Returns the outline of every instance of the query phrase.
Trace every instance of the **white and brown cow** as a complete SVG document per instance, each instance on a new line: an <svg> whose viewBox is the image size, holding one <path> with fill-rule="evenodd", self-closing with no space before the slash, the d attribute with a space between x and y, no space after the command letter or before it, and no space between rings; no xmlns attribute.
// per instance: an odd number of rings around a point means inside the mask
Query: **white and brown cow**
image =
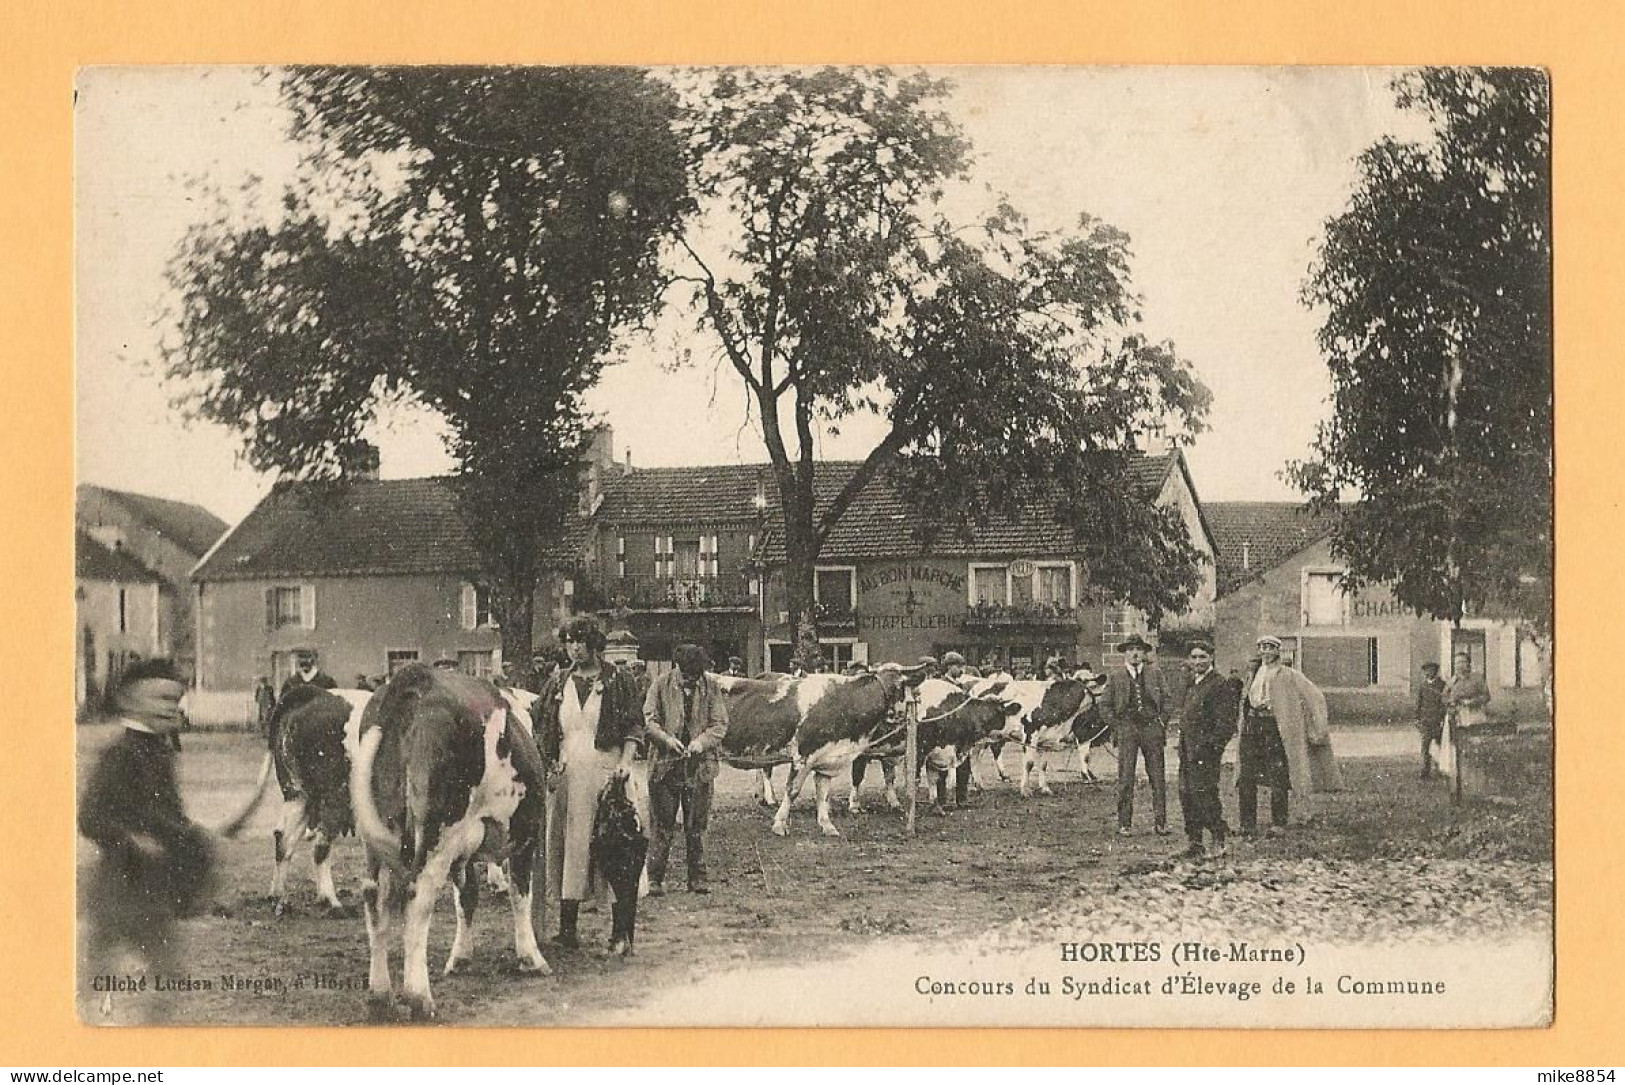
<svg viewBox="0 0 1625 1085"><path fill-rule="evenodd" d="M918 740L922 769L934 784L931 789L939 813L945 804L943 774L954 769L976 751L1005 730L1007 717L1018 712L1020 707L1001 698L994 692L972 693L961 684L948 679L930 678L920 684L916 693L920 717ZM872 761L882 766L887 804L895 810L901 805L896 794L896 784L904 747L901 736L853 761L849 808L854 814L862 811L859 793L864 768Z"/></svg>
<svg viewBox="0 0 1625 1085"><path fill-rule="evenodd" d="M338 897L331 868L331 847L335 840L354 831L350 786L350 766L364 708L373 694L357 689L327 690L307 683L291 687L274 709L268 727L268 752L282 796L282 808L273 837L275 867L269 894L278 917L287 911L287 880L295 851L302 838L312 840L317 897L330 914L347 914Z"/></svg>
<svg viewBox="0 0 1625 1085"><path fill-rule="evenodd" d="M1086 778L1088 774L1088 749L1102 735L1078 733L1085 729L1096 701L1088 683L1075 677L1050 680L1019 680L974 687L974 692L984 695L994 694L1021 706L1012 726L999 738L1020 743L1023 749L1020 794L1024 797L1031 795L1034 778L1039 794L1054 794L1047 781L1047 764L1049 757L1057 753L1068 754L1075 748L1079 749ZM1001 745L995 740L995 751Z"/></svg>
<svg viewBox="0 0 1625 1085"><path fill-rule="evenodd" d="M449 882L455 886L457 929L445 969L449 975L467 962L473 949L470 928L479 884L471 869L476 860L506 862L516 950L521 970L541 974L551 971L537 944L532 921L532 878L542 834L544 771L540 752L519 717L495 687L481 679L415 664L402 668L375 697L364 714L350 781L357 827L367 847L368 878L362 893L370 948L369 1001L375 1017L393 1013L388 943L392 926L401 925L403 941L402 998L414 1019L433 1017L427 956L429 926L439 892Z"/></svg>
<svg viewBox="0 0 1625 1085"><path fill-rule="evenodd" d="M951 680L929 679L921 683L918 692L919 717L918 744L936 811L941 814L947 804L948 778L963 760L968 759L976 749L1006 731L1007 720L1021 711L1021 706L995 693L970 692Z"/></svg>
<svg viewBox="0 0 1625 1085"><path fill-rule="evenodd" d="M831 779L849 770L852 761L881 741L890 740L902 725L895 711L906 687L920 681L924 670L891 667L860 676L815 675L753 679L722 676L717 681L728 697L729 727L724 743L725 760L736 767L770 771L776 764L789 764L792 770L771 826L774 834L787 835L791 805L809 776L814 780L818 823L826 836L840 836L831 818L828 799Z"/></svg>

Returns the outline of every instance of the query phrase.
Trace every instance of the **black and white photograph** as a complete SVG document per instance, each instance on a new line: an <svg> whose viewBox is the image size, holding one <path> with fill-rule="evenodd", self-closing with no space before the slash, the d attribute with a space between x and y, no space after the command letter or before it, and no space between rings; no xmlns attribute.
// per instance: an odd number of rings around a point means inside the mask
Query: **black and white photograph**
<svg viewBox="0 0 1625 1085"><path fill-rule="evenodd" d="M147 67L83 67L74 86L76 1011L86 1025L779 1027L1542 1028L1554 1014L1554 402L1550 79L1543 69L1504 67Z"/></svg>

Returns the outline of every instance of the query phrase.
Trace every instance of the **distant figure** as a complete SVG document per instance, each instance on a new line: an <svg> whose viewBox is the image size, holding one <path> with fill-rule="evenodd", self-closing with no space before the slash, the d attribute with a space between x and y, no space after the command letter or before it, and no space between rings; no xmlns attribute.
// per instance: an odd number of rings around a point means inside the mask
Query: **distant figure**
<svg viewBox="0 0 1625 1085"><path fill-rule="evenodd" d="M1486 718L1486 709L1491 697L1487 684L1483 676L1474 673L1470 654L1464 651L1456 653L1454 660L1454 672L1444 695L1453 727L1469 728L1482 724Z"/></svg>
<svg viewBox="0 0 1625 1085"><path fill-rule="evenodd" d="M797 678L804 677L807 673L804 665L799 658L792 658L788 664L788 675L793 678Z"/></svg>
<svg viewBox="0 0 1625 1085"><path fill-rule="evenodd" d="M688 889L695 894L709 893L704 843L718 770L720 749L728 728L727 700L714 676L706 673L711 662L702 648L693 644L680 644L674 650L674 667L653 682L644 700L643 715L646 737L656 752L649 783L653 820L648 868L651 897L662 893L678 812L683 816Z"/></svg>
<svg viewBox="0 0 1625 1085"><path fill-rule="evenodd" d="M746 677L746 672L744 660L738 656L729 656L728 665L726 675L732 677Z"/></svg>
<svg viewBox="0 0 1625 1085"><path fill-rule="evenodd" d="M169 659L146 659L127 668L107 697L104 714L123 729L104 751L80 799L78 830L99 847L101 855L84 898L87 913L86 960L80 976L174 976L183 959L173 919L193 913L209 891L214 857L210 836L186 816L176 781L175 754L167 739L181 724L180 701L186 689ZM143 998L140 1020L163 1019L172 999ZM103 1015L112 1015L111 993L102 1002Z"/></svg>
<svg viewBox="0 0 1625 1085"><path fill-rule="evenodd" d="M1422 679L1418 686L1416 716L1416 725L1421 739L1421 764L1420 775L1422 779L1430 779L1436 745L1441 742L1446 715L1445 693L1447 685L1440 676L1438 663L1428 662L1422 665Z"/></svg>
<svg viewBox="0 0 1625 1085"><path fill-rule="evenodd" d="M319 654L315 649L302 648L295 651L296 670L283 684L279 697L285 697L290 690L298 685L306 684L329 690L337 688L337 682L319 666Z"/></svg>
<svg viewBox="0 0 1625 1085"><path fill-rule="evenodd" d="M918 657L917 665L922 668L922 673L924 680L938 677L941 669L937 658L928 654Z"/></svg>
<svg viewBox="0 0 1625 1085"><path fill-rule="evenodd" d="M260 734L267 733L276 702L276 695L269 678L262 675L257 678L254 691L257 719L257 729Z"/></svg>
<svg viewBox="0 0 1625 1085"><path fill-rule="evenodd" d="M354 679L354 688L361 691L371 692L375 689L369 678L364 674L358 673Z"/></svg>

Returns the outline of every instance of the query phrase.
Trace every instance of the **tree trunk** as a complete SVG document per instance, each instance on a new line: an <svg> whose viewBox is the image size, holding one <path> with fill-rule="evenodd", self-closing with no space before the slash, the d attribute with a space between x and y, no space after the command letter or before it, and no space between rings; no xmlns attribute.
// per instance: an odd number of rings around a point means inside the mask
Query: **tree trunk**
<svg viewBox="0 0 1625 1085"><path fill-rule="evenodd" d="M510 682L532 689L534 676L531 662L535 611L536 578L531 578L530 583L509 583L502 591L502 610L499 616L503 668Z"/></svg>
<svg viewBox="0 0 1625 1085"><path fill-rule="evenodd" d="M817 661L824 655L819 644L814 602L814 577L817 554L816 535L813 526L813 494L810 482L803 487L792 477L788 488L781 486L785 511L786 551L785 584L790 634L794 654L810 672L815 670Z"/></svg>

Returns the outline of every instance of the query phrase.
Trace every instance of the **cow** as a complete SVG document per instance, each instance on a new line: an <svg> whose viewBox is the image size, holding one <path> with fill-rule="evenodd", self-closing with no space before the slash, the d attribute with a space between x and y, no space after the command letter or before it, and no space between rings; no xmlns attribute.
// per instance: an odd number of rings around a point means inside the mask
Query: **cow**
<svg viewBox="0 0 1625 1085"><path fill-rule="evenodd" d="M993 694L974 695L961 684L948 679L931 678L922 682L917 691L920 719L917 741L923 767L936 784L933 793L939 814L945 803L941 774L952 769L1006 727L1006 718L1020 708ZM901 737L854 760L849 807L852 813L860 813L859 785L868 762L877 762L882 766L887 804L896 810L901 804L896 795L897 768L905 747Z"/></svg>
<svg viewBox="0 0 1625 1085"><path fill-rule="evenodd" d="M278 918L287 912L287 879L300 839L312 840L317 898L331 916L349 914L338 898L331 868L332 842L354 830L349 777L360 721L372 693L354 689L327 689L318 685L301 683L291 686L272 711L268 727L268 753L282 797L282 809L273 835L274 867L269 897Z"/></svg>
<svg viewBox="0 0 1625 1085"><path fill-rule="evenodd" d="M409 663L370 702L363 716L350 778L356 825L367 849L367 874L362 896L370 951L369 1012L375 1019L391 1016L393 993L389 959L390 929L399 923L403 939L402 998L413 1020L434 1017L427 958L428 930L439 891L449 881L454 887L457 928L444 971L451 975L468 962L472 949L470 930L479 886L471 868L476 861L506 861L514 926L514 944L521 972L548 974L551 970L537 945L532 918L532 877L542 836L544 768L538 748L509 703L491 683L453 671Z"/></svg>
<svg viewBox="0 0 1625 1085"><path fill-rule="evenodd" d="M1021 712L1021 705L996 694L969 692L950 680L928 679L920 685L918 693L919 719L917 741L937 813L942 814L947 803L948 778L962 759L968 759L976 748L1006 730L1008 718Z"/></svg>
<svg viewBox="0 0 1625 1085"><path fill-rule="evenodd" d="M905 689L923 679L923 668L882 667L873 673L850 677L829 674L755 679L722 676L717 680L727 696L730 726L723 745L724 759L735 767L768 771L778 764L790 764L791 773L773 820L772 831L780 836L788 834L791 805L810 775L814 780L820 829L827 836L840 836L830 816L828 797L830 780L880 741L889 740L902 725L895 711Z"/></svg>
<svg viewBox="0 0 1625 1085"><path fill-rule="evenodd" d="M1087 756L1089 745L1101 737L1095 728L1088 727L1095 699L1089 683L1076 677L1050 680L1023 680L983 684L973 688L973 694L996 695L1020 705L1014 724L995 740L995 761L1003 740L1017 742L1023 747L1022 768L1019 792L1024 798L1030 796L1035 775L1038 793L1046 795L1054 794L1047 781L1047 755L1067 750L1078 741L1086 778L1089 774Z"/></svg>

